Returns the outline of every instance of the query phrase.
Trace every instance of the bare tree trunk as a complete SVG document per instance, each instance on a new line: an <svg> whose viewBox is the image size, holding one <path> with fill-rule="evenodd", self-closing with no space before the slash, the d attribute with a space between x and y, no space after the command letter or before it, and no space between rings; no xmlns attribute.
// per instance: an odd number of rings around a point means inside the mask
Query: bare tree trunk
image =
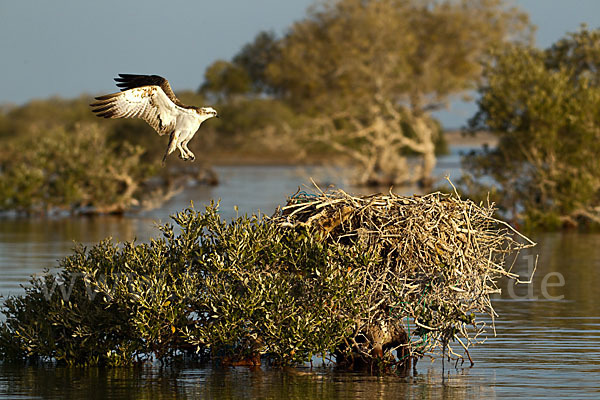
<svg viewBox="0 0 600 400"><path fill-rule="evenodd" d="M420 145L418 150L421 154L423 158L422 164L419 175L418 181L421 186L428 188L432 186L433 182L433 171L436 165L435 144L435 133L431 123L427 117L423 115L412 117L412 126L418 139Z"/></svg>
<svg viewBox="0 0 600 400"><path fill-rule="evenodd" d="M430 187L433 183L433 173L436 163L434 133L430 124L428 124L422 117L417 119L417 130L420 131L421 139L423 146L423 167L421 172L420 183L423 187Z"/></svg>
<svg viewBox="0 0 600 400"><path fill-rule="evenodd" d="M352 158L358 164L357 185L400 185L417 182L426 188L433 184L432 174L436 164L435 147L436 128L426 113L416 113L401 108L389 100L383 99L373 105L370 114L374 118L364 120L356 117L350 113L341 113L336 116L322 117L308 128L308 132L321 131L318 140L329 145L338 151ZM423 157L421 166L412 172L409 168L406 157L403 152L407 148ZM408 135L403 128L403 124L411 125L414 135ZM345 122L343 129L338 129L341 124L335 123L341 120Z"/></svg>

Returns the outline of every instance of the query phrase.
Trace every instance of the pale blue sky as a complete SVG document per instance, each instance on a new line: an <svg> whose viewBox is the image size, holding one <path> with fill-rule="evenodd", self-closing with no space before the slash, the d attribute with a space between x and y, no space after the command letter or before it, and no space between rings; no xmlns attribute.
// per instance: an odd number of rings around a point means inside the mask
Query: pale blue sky
<svg viewBox="0 0 600 400"><path fill-rule="evenodd" d="M195 89L201 84L204 68L218 58L229 59L261 30L272 30L281 34L294 21L302 18L313 0L205 0L195 1L173 0L0 0L0 104L9 103L21 104L32 99L59 95L63 97L73 97L83 93L94 94L116 90L112 80L117 73L155 73L167 77L176 90ZM515 3L527 11L538 28L537 41L539 46L546 47L569 31L575 31L583 21L593 28L600 26L600 0L516 0ZM472 105L455 104L454 110L440 114L443 123L448 127L458 127L475 111Z"/></svg>

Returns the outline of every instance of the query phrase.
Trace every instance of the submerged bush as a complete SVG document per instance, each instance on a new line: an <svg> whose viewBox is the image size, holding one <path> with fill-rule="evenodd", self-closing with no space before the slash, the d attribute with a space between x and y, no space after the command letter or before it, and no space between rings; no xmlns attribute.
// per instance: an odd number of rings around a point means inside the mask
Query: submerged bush
<svg viewBox="0 0 600 400"><path fill-rule="evenodd" d="M6 322L2 326L0 349L4 359L55 360L70 364L97 364L120 365L156 358L163 360L187 354L200 358L207 357L230 364L251 359L258 363L261 355L277 365L287 365L309 360L312 355L330 353L351 332L361 298L361 275L365 266L376 261L370 252L357 248L351 251L319 241L305 231L281 228L260 217L240 217L228 224L221 220L214 205L202 213L189 209L172 217L182 232L176 236L173 225L160 226L163 236L146 244L126 243L123 247L106 240L89 249L81 247L60 263L61 272L32 279L25 295L8 298L5 303Z"/></svg>
<svg viewBox="0 0 600 400"><path fill-rule="evenodd" d="M71 128L55 127L37 135L30 135L8 142L4 150L0 155L0 211L13 210L26 213L43 213L59 209L77 212L86 212L92 210L102 212L122 212L138 202L140 184L153 173L153 167L148 163L141 162L142 148L132 146L126 142L118 146L108 142L106 133L93 124L75 126Z"/></svg>
<svg viewBox="0 0 600 400"><path fill-rule="evenodd" d="M123 365L155 359L169 361L182 357L209 359L227 365L258 365L263 360L278 366L293 365L311 360L314 355L334 356L339 366L345 369L379 371L409 367L411 361L446 348L458 358L448 343L458 341L468 357L468 347L482 331L485 324L474 319L477 313L493 315L489 295L498 291L495 282L500 277L518 277L503 268L505 256L534 243L522 244L513 239L515 232L491 217L493 208L436 193L421 197L383 196L351 197L342 191L317 195L296 195L273 217L238 217L228 223L221 219L213 203L203 213L188 209L172 217L176 225L160 225L161 237L144 244L126 243L122 247L107 240L88 249L81 247L60 262L59 272L32 279L24 295L7 298L3 309L7 320L0 326L0 356L6 360L53 360L69 364Z"/></svg>
<svg viewBox="0 0 600 400"><path fill-rule="evenodd" d="M583 25L579 32L568 34L549 48L541 50L532 47L512 46L497 52L483 70L483 83L479 89L478 111L469 122L469 132L489 131L499 139L496 148L470 154L463 159L466 175L463 179L463 186L468 193L485 197L490 190L505 217L513 219L530 228L553 230L562 227L588 226L597 228L600 224L600 171L597 160L600 149L600 81L598 73L600 66L600 30L589 30Z"/></svg>

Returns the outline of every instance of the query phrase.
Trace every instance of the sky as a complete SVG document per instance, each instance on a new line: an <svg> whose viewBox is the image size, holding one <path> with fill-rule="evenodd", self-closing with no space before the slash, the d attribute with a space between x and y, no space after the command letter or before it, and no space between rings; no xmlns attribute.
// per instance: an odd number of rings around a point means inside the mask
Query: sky
<svg viewBox="0 0 600 400"><path fill-rule="evenodd" d="M99 94L116 91L113 80L117 73L139 73L158 74L168 78L175 90L196 89L201 85L205 68L217 59L230 59L261 30L272 30L281 35L295 21L303 18L314 0L205 0L188 1L180 0L0 0L0 104L23 104L35 98L46 98L55 95L68 98L84 94ZM568 32L576 31L581 23L586 22L590 28L600 27L600 0L512 0L528 13L533 23L537 25L536 44L541 47L547 47ZM475 111L474 103L453 102L451 109L436 114L446 127L459 128Z"/></svg>

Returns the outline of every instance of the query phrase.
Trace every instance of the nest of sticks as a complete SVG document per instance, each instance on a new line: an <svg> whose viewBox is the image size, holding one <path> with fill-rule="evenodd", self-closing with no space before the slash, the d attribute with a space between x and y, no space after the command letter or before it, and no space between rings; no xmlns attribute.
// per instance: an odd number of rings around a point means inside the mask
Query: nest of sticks
<svg viewBox="0 0 600 400"><path fill-rule="evenodd" d="M364 279L365 295L360 319L356 324L355 334L348 339L344 354L335 354L339 361L355 363L357 359L365 360L382 359L410 366L410 361L425 356L444 355L457 360L471 359L468 349L488 327L493 327L495 314L490 298L491 294L501 292L496 283L500 277L506 277L526 284L511 270L518 252L536 244L506 223L493 217L495 209L493 204L476 204L469 200L463 200L456 192L450 196L439 192L421 196L400 196L393 193L356 197L339 190L322 191L318 188L314 193L298 192L274 216L274 221L282 226L295 227L308 227L325 240L345 246L358 246L378 254L378 262L366 268Z"/></svg>

